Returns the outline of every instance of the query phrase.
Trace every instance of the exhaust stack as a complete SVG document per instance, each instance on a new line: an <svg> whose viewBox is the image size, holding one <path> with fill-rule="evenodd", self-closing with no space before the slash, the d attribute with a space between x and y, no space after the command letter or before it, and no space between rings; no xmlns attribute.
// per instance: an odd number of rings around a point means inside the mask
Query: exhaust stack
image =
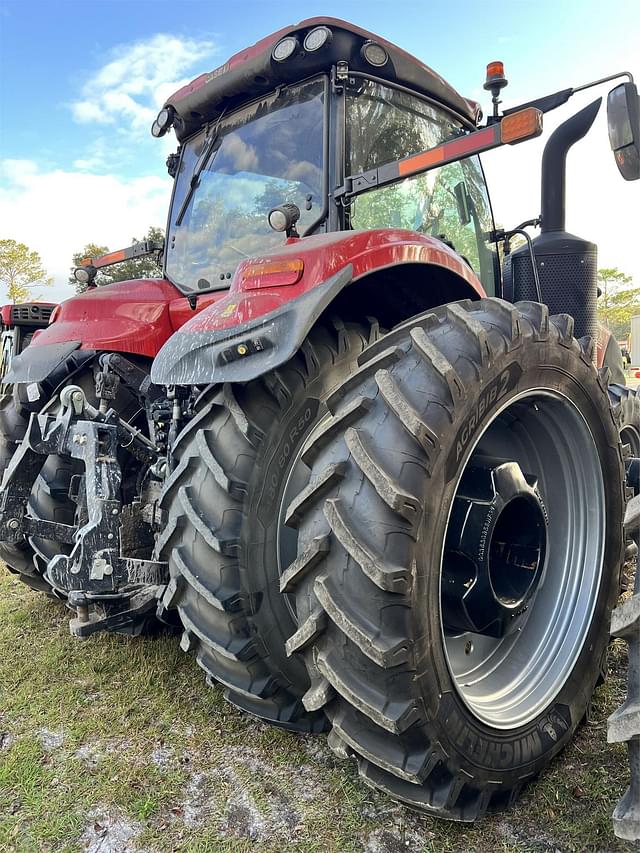
<svg viewBox="0 0 640 853"><path fill-rule="evenodd" d="M571 117L556 129L546 144L542 160L541 197L542 220L541 233L532 241L539 278L542 298L552 314L565 313L574 317L574 333L577 338L589 336L595 339L597 335L597 245L565 231L566 156L571 146L584 137L592 125L601 103L598 99ZM505 298L515 300L538 300L528 246L523 246L514 251L505 261L504 278Z"/></svg>
<svg viewBox="0 0 640 853"><path fill-rule="evenodd" d="M603 99L599 98L561 124L553 133L546 144L542 160L541 202L542 219L541 232L563 232L565 228L565 196L566 174L566 157L570 147L585 136L593 124Z"/></svg>

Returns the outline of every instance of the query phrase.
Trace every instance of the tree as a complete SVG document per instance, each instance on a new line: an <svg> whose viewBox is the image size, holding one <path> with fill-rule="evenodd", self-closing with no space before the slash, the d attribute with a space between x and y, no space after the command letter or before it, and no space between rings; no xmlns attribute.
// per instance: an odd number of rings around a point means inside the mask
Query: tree
<svg viewBox="0 0 640 853"><path fill-rule="evenodd" d="M598 316L600 321L611 330L615 338L627 338L630 331L631 317L640 313L640 288L632 287L633 279L616 268L603 268L598 271L598 282L601 292L598 308Z"/></svg>
<svg viewBox="0 0 640 853"><path fill-rule="evenodd" d="M161 273L161 259L156 255L149 255L121 262L113 266L107 267L97 273L95 282L100 286L120 281L158 277ZM78 282L73 275L74 271L85 258L96 258L110 251L108 247L90 243L79 252L72 255L73 265L69 279L69 283L73 285L79 294L86 290L86 285ZM163 229L151 226L140 242L137 238L132 238L132 244L146 241L161 242L165 239Z"/></svg>
<svg viewBox="0 0 640 853"><path fill-rule="evenodd" d="M30 293L30 288L51 285L53 280L47 274L44 268L39 254L24 244L11 239L1 239L0 244L0 281L7 289L7 297L13 304L30 300L38 301L40 296L33 297Z"/></svg>

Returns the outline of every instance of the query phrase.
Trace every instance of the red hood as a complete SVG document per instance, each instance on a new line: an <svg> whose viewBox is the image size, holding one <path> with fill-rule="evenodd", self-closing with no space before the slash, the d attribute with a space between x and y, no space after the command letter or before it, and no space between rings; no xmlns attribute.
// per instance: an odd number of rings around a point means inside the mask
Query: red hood
<svg viewBox="0 0 640 853"><path fill-rule="evenodd" d="M82 349L90 349L123 352L154 357L165 342L179 327L196 313L175 286L165 279L142 279L119 282L90 290L69 299L59 305L54 314L54 322L34 336L32 347L80 340ZM201 310L225 295L227 291L198 295L197 310Z"/></svg>

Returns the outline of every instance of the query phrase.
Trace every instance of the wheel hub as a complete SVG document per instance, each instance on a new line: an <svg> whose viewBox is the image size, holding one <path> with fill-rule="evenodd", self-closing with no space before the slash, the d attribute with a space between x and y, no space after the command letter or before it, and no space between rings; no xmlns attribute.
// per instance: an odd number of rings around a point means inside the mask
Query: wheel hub
<svg viewBox="0 0 640 853"><path fill-rule="evenodd" d="M445 546L442 589L446 630L451 633L471 632L497 638L504 637L518 628L539 585L543 572L547 547L547 514L534 475L523 473L518 462L479 456L465 471L454 500Z"/></svg>

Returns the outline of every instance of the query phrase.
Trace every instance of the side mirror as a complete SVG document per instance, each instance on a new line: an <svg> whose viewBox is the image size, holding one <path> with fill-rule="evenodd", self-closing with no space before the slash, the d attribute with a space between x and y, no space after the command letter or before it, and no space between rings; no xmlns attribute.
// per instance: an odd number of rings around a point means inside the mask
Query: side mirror
<svg viewBox="0 0 640 853"><path fill-rule="evenodd" d="M607 116L609 140L619 171L625 180L636 180L640 178L640 101L636 85L632 83L625 83L616 87L609 93L607 101Z"/></svg>
<svg viewBox="0 0 640 853"><path fill-rule="evenodd" d="M460 181L453 187L461 225L467 225L471 220L471 216L469 208L469 202L466 184L464 181Z"/></svg>

